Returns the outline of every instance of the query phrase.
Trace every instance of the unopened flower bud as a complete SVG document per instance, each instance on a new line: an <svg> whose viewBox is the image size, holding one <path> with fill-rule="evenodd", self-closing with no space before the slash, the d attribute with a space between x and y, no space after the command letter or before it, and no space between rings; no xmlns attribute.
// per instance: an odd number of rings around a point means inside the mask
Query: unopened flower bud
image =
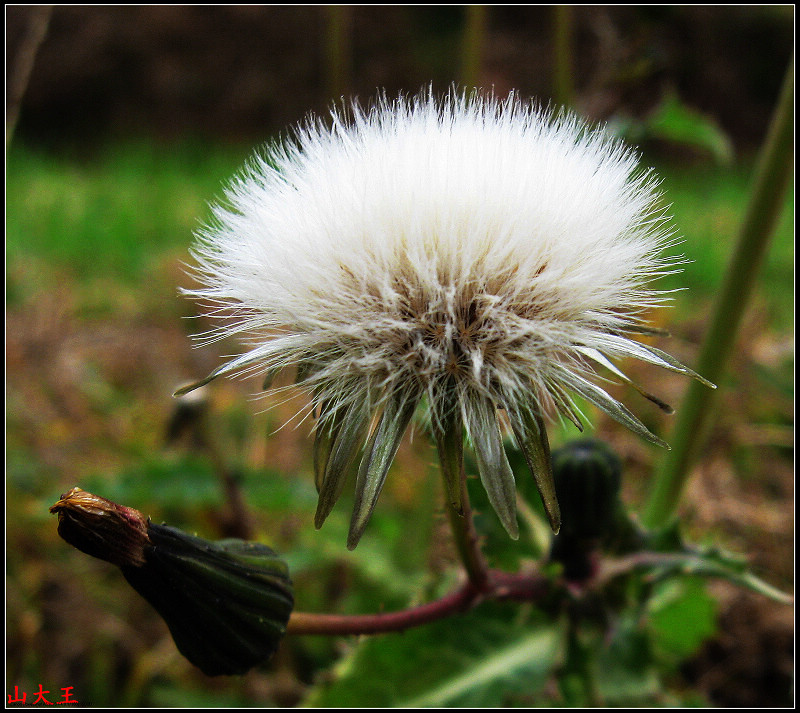
<svg viewBox="0 0 800 713"><path fill-rule="evenodd" d="M294 603L292 585L285 562L266 545L234 539L211 542L164 525L153 524L138 512L74 487L50 509L59 515L59 534L69 543L88 554L118 565L129 584L157 610L168 626L178 649L188 660L208 675L241 674L272 656L282 639Z"/></svg>
<svg viewBox="0 0 800 713"><path fill-rule="evenodd" d="M602 442L592 439L586 439L566 444L553 453L553 474L561 508L562 526L559 534L554 538L551 554L552 559L564 564L564 575L568 580L579 581L589 578L593 572L593 556L613 535L620 506L619 495L621 476L621 462L615 453Z"/></svg>
<svg viewBox="0 0 800 713"><path fill-rule="evenodd" d="M583 439L567 444L553 453L554 477L562 512L562 533L569 537L584 539L600 539L607 535L616 514L621 480L621 463L619 457L605 444L595 439Z"/></svg>

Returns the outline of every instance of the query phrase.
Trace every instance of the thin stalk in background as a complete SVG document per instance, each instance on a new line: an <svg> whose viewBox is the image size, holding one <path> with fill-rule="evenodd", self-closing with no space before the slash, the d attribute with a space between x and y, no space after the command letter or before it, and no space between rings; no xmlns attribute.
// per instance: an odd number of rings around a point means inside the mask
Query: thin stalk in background
<svg viewBox="0 0 800 713"><path fill-rule="evenodd" d="M569 107L573 105L574 99L573 48L572 36L573 32L573 25L572 6L556 5L553 9L553 98L557 105Z"/></svg>
<svg viewBox="0 0 800 713"><path fill-rule="evenodd" d="M226 505L222 511L220 525L225 536L250 540L255 538L254 524L243 495L236 469L230 465L223 446L216 435L217 431L212 424L208 396L204 388L178 399L167 427L166 440L168 445L174 443L183 436L189 434L189 441L196 449L207 457L219 479Z"/></svg>
<svg viewBox="0 0 800 713"><path fill-rule="evenodd" d="M30 8L26 31L14 58L7 76L6 148L10 145L15 131L22 103L39 50L46 37L52 13L53 7L46 5Z"/></svg>
<svg viewBox="0 0 800 713"><path fill-rule="evenodd" d="M340 98L349 92L351 76L351 57L352 37L351 6L327 6L325 10L325 81L326 101Z"/></svg>
<svg viewBox="0 0 800 713"><path fill-rule="evenodd" d="M468 5L466 9L466 21L462 43L461 70L461 82L464 87L470 88L479 86L480 80L486 32L488 10L486 6L480 5Z"/></svg>
<svg viewBox="0 0 800 713"><path fill-rule="evenodd" d="M728 359L735 344L735 337L780 214L793 163L793 126L794 76L792 56L766 139L759 156L747 211L740 230L735 250L718 297L711 324L695 370L715 384L722 383ZM670 442L673 448L666 456L656 474L653 489L643 515L643 523L650 528L666 525L674 514L690 470L706 440L712 421L715 392L709 392L701 383L693 381L690 385Z"/></svg>

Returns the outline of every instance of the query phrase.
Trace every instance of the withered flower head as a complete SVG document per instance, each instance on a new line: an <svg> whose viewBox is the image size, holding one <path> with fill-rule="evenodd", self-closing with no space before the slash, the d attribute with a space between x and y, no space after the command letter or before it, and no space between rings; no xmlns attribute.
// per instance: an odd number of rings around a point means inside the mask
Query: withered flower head
<svg viewBox="0 0 800 713"><path fill-rule="evenodd" d="M50 513L58 513L58 533L65 541L87 554L119 566L141 566L145 563L144 548L149 542L146 518L137 510L123 506L75 487L65 494L50 509Z"/></svg>

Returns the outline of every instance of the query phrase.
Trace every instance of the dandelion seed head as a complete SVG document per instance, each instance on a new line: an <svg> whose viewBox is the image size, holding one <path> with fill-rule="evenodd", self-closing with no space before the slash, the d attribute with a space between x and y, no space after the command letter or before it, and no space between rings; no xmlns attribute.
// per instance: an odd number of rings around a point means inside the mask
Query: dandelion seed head
<svg viewBox="0 0 800 713"><path fill-rule="evenodd" d="M194 250L201 287L186 292L227 317L214 336L242 336L251 349L219 370L223 373L304 365L308 373L305 383L321 405L319 428L336 429L337 418L357 410L380 411L390 400L410 404L426 398L435 431L457 409L475 443L476 403L491 403L519 419L524 412L575 414L569 393L579 393L644 435L650 433L630 413L591 381L595 363L632 356L690 373L661 352L657 354L629 337L667 296L650 283L675 269L680 259L662 254L676 243L653 174L639 168L637 155L618 141L564 113L557 114L511 96L502 101L489 94L451 92L441 100L428 93L391 100L383 96L368 110L356 104L332 110L329 122L311 119L288 138L257 155L230 185L225 202L214 207L212 223L199 232Z"/></svg>

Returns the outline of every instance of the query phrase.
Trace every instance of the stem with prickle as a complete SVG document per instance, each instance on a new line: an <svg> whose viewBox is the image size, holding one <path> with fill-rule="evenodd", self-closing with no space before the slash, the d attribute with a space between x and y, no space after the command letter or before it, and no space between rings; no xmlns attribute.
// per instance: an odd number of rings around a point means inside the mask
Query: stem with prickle
<svg viewBox="0 0 800 713"><path fill-rule="evenodd" d="M470 583L479 591L485 591L488 586L488 568L480 548L473 520L466 487L466 478L462 465L461 474L461 512L446 498L447 511L456 547L465 569Z"/></svg>

